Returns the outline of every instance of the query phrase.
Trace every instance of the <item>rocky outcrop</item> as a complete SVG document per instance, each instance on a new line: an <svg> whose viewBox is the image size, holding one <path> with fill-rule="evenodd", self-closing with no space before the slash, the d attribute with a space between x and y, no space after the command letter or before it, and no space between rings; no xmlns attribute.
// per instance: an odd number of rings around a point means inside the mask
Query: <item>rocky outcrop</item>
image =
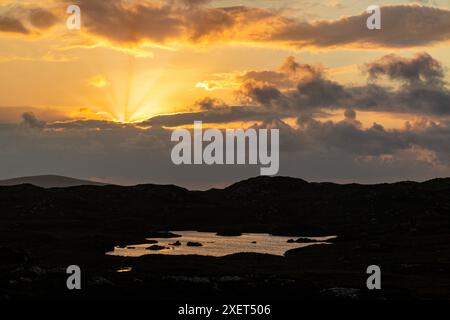
<svg viewBox="0 0 450 320"><path fill-rule="evenodd" d="M155 251L160 251L166 249L166 247L158 245L153 245L151 246L146 248L146 250Z"/></svg>
<svg viewBox="0 0 450 320"><path fill-rule="evenodd" d="M191 241L187 243L187 246L192 247L199 247L203 246L201 243L197 242L191 242Z"/></svg>

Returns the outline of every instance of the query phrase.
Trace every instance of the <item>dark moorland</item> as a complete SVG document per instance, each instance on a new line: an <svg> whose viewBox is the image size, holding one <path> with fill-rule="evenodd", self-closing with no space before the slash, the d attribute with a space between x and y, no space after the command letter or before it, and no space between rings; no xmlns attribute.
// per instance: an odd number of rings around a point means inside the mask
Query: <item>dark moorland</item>
<svg viewBox="0 0 450 320"><path fill-rule="evenodd" d="M179 299L217 299L246 297L276 299L450 299L450 179L437 179L421 183L409 182L374 185L311 183L298 179L279 177L274 178L260 177L240 182L222 190L190 191L175 186L143 185L131 187L107 186L86 186L46 189L30 185L0 187L0 300L36 298L43 299L156 299L169 301ZM143 242L154 233L163 230L194 230L219 232L226 235L234 235L240 232L262 232L293 236L338 235L331 245L319 245L288 251L284 257L244 253L222 257L149 255L138 258L127 258L104 255L118 245ZM65 268L74 263L82 268L82 291L67 291ZM366 267L372 264L380 265L382 272L382 291L366 290ZM131 266L132 272L119 273L115 271Z"/></svg>

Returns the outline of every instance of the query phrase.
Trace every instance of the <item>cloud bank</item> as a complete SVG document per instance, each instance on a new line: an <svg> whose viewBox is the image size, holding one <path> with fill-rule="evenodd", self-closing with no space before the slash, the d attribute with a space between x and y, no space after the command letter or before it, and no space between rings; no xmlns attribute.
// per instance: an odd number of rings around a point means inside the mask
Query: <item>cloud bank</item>
<svg viewBox="0 0 450 320"><path fill-rule="evenodd" d="M133 47L143 44L151 44L173 46L219 43L249 43L279 46L283 45L301 49L306 47L325 48L341 47L364 48L404 48L431 45L435 43L444 42L450 40L450 11L445 9L416 5L391 5L382 8L382 29L374 31L366 28L366 21L369 16L366 12L333 20L305 21L289 16L285 10L252 7L248 6L214 7L210 1L174 1L76 0L54 0L54 5L47 7L24 7L4 8L0 12L0 32L9 32L21 34L32 34L34 30L42 31L52 26L58 21L63 21L67 17L60 7L72 4L80 5L83 15L83 25L82 32L94 41L106 41L117 46Z"/></svg>

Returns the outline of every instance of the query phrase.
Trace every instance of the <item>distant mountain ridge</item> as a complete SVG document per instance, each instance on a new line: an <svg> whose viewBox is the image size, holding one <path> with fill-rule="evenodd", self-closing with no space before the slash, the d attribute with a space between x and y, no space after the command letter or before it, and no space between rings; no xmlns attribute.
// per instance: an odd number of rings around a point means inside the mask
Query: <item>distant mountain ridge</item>
<svg viewBox="0 0 450 320"><path fill-rule="evenodd" d="M424 182L403 182L368 185L307 182L301 179L286 177L256 177L239 182L223 189L211 189L207 191L192 191L172 185L161 185L147 184L132 186L105 185L101 186L88 186L81 180L71 183L79 185L71 188L44 189L28 184L0 188L1 218L28 216L33 219L53 219L63 216L69 219L78 219L84 217L101 222L106 219L114 226L117 221L117 228L131 230L204 230L242 232L261 232L289 235L317 234L324 235L338 234L356 237L362 234L386 234L419 233L448 234L450 229L450 178L435 179Z"/></svg>
<svg viewBox="0 0 450 320"><path fill-rule="evenodd" d="M40 175L38 176L32 176L12 178L13 179L0 180L0 186L12 186L26 184L30 184L38 187L47 188L62 188L78 186L89 185L102 186L107 184L88 180L83 180L69 177L54 175Z"/></svg>

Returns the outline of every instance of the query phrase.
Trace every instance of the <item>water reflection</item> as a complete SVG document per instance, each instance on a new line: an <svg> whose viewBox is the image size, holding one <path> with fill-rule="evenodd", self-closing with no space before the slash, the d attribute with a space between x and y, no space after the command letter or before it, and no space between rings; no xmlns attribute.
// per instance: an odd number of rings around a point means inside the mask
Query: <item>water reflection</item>
<svg viewBox="0 0 450 320"><path fill-rule="evenodd" d="M291 249L320 244L328 244L326 241L336 237L335 236L321 237L303 237L301 238L318 241L305 243L288 242L288 240L297 238L281 236L275 236L268 234L245 233L240 236L231 237L219 236L214 233L207 232L187 231L176 231L175 233L182 236L178 238L156 238L148 239L149 242L141 244L134 244L123 247L115 247L114 251L106 253L112 255L135 257L151 254L178 255L195 255L214 256L218 257L236 253L246 252L261 253L283 256L285 252Z"/></svg>

